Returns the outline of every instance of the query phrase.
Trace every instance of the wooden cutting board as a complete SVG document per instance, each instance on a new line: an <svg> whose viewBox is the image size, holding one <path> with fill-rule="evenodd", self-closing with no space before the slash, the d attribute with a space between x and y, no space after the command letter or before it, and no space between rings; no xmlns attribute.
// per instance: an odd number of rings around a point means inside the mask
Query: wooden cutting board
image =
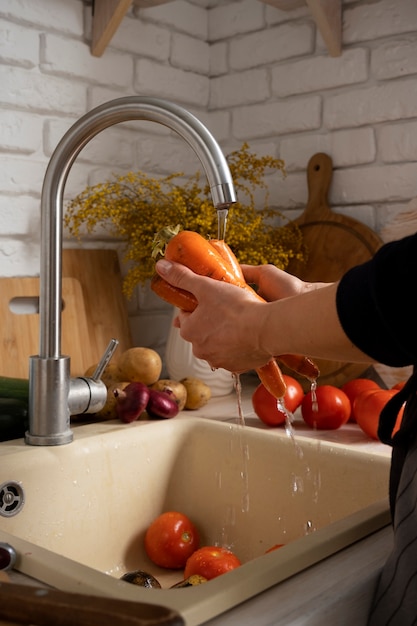
<svg viewBox="0 0 417 626"><path fill-rule="evenodd" d="M127 303L122 291L122 279L117 252L113 250L87 249L64 249L63 254L63 276L77 279L81 285L89 335L90 348L94 357L93 363L98 362L103 354L110 340L114 338L120 341L114 357L115 358L128 348L132 347L132 342L128 317Z"/></svg>
<svg viewBox="0 0 417 626"><path fill-rule="evenodd" d="M300 227L308 252L307 262L291 262L288 271L304 280L314 282L332 282L340 279L347 270L371 259L383 242L374 231L359 221L347 216L335 213L328 204L328 196L333 170L331 157L324 153L317 153L311 157L307 167L308 201L306 208L299 218L293 221ZM317 362L321 372L319 383L339 386L348 380L362 375L368 369L369 364L354 364L321 360Z"/></svg>
<svg viewBox="0 0 417 626"><path fill-rule="evenodd" d="M122 280L117 253L111 250L85 250L78 249L63 251L63 272L62 291L63 301L62 324L62 353L71 356L71 376L83 375L88 368L99 361L111 338L119 339L119 345L114 358L123 351L132 345L129 329L127 307L122 291ZM39 316L36 311L36 300L39 296L39 278L19 278L0 278L0 375L14 376L24 378L28 377L28 364L29 356L39 354ZM12 312L17 310L32 311L24 313Z"/></svg>
<svg viewBox="0 0 417 626"><path fill-rule="evenodd" d="M40 626L71 626L75 624L94 626L184 626L185 623L180 614L169 608L155 604L69 592L48 588L7 582L0 584L0 619L2 624L36 624Z"/></svg>
<svg viewBox="0 0 417 626"><path fill-rule="evenodd" d="M39 293L39 278L0 278L0 326L1 330L0 367L0 375L24 378L28 378L29 362L29 356L39 354L39 316L37 312ZM71 371L74 376L82 374L93 361L94 357L89 340L89 334L81 284L75 278L64 278L62 286L63 307L62 318L62 353L71 356Z"/></svg>

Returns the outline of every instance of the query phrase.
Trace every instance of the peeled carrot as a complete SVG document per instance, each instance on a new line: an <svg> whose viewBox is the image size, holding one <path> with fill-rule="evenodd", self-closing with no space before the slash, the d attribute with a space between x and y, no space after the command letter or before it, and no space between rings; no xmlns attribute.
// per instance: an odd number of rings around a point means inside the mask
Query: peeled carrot
<svg viewBox="0 0 417 626"><path fill-rule="evenodd" d="M265 302L245 281L241 268L235 256L228 245L222 240L207 240L199 234L192 231L177 231L167 228L156 235L156 254L164 249L165 259L184 264L195 273L233 284L247 290L256 298ZM157 274L151 280L151 289L164 300L185 311L191 312L195 309L198 303L194 295L186 291L174 287ZM276 360L272 358L268 363L256 370L260 379L269 392L276 398L280 399L285 395L286 385Z"/></svg>
<svg viewBox="0 0 417 626"><path fill-rule="evenodd" d="M316 381L320 374L320 371L315 363L308 357L304 355L284 354L275 357L277 360L295 372L306 378L312 382Z"/></svg>
<svg viewBox="0 0 417 626"><path fill-rule="evenodd" d="M284 354L274 357L279 361L294 371L312 381L316 381L320 373L315 363L309 357L302 355ZM229 264L232 269L237 281L244 282L246 285L260 301L266 302L261 296L247 285L240 265L232 250L224 240L213 239L209 242Z"/></svg>
<svg viewBox="0 0 417 626"><path fill-rule="evenodd" d="M193 294L185 290L173 286L164 279L159 274L154 274L150 284L152 291L168 303L172 304L177 308L187 312L193 312L198 303L197 300Z"/></svg>
<svg viewBox="0 0 417 626"><path fill-rule="evenodd" d="M241 282L244 286L249 287L245 280L241 266L237 259L235 255L228 244L222 239L210 239L209 242L211 246L215 248L215 249L220 255L229 265L233 272L236 281ZM259 299L261 297L254 292Z"/></svg>
<svg viewBox="0 0 417 626"><path fill-rule="evenodd" d="M185 230L177 231L168 227L159 232L156 237L156 247L157 253L161 250L161 246L164 245L164 255L167 260L171 260L185 265L197 274L245 287L246 281L237 280L229 264L210 243L210 242L196 232Z"/></svg>

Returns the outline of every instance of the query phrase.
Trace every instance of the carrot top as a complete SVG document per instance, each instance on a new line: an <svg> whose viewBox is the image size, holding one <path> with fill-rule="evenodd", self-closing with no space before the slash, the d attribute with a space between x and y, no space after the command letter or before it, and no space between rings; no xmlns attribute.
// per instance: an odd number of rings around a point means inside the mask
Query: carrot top
<svg viewBox="0 0 417 626"><path fill-rule="evenodd" d="M153 240L152 249L152 258L156 259L161 256L165 255L166 248L170 240L179 233L182 229L181 225L177 224L176 226L171 225L164 227L159 231L155 235Z"/></svg>

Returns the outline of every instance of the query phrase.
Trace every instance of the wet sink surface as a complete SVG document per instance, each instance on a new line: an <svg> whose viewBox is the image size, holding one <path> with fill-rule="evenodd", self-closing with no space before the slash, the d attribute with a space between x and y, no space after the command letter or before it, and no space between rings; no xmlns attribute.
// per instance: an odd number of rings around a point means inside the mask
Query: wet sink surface
<svg viewBox="0 0 417 626"><path fill-rule="evenodd" d="M5 505L5 494L10 483L23 491L25 501L16 515L0 516L0 540L9 540L21 555L18 565L21 571L62 589L107 595L168 606L178 610L188 624L200 624L390 522L386 498L389 467L389 458L348 449L342 445L280 434L207 419L178 419L127 425L107 423L78 427L74 443L66 446L43 448L25 446L21 441L2 444L0 450L0 511ZM244 563L241 568L201 586L189 589L167 589L182 578L181 572L167 572L151 564L142 549L145 529L157 515L166 510L177 510L189 515L200 530L202 544L220 544L230 547ZM163 590L143 589L119 581L123 572L140 568L153 573L163 585ZM265 555L267 549L278 543L285 547Z"/></svg>

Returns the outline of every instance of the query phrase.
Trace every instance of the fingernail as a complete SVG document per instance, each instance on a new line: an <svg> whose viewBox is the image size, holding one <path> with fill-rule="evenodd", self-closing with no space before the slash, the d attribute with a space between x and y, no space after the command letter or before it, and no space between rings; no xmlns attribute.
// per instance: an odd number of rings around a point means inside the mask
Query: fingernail
<svg viewBox="0 0 417 626"><path fill-rule="evenodd" d="M170 261L164 259L160 259L161 260L158 260L156 266L157 264L158 272L161 274L165 274L169 273L169 272L172 267L172 265Z"/></svg>

